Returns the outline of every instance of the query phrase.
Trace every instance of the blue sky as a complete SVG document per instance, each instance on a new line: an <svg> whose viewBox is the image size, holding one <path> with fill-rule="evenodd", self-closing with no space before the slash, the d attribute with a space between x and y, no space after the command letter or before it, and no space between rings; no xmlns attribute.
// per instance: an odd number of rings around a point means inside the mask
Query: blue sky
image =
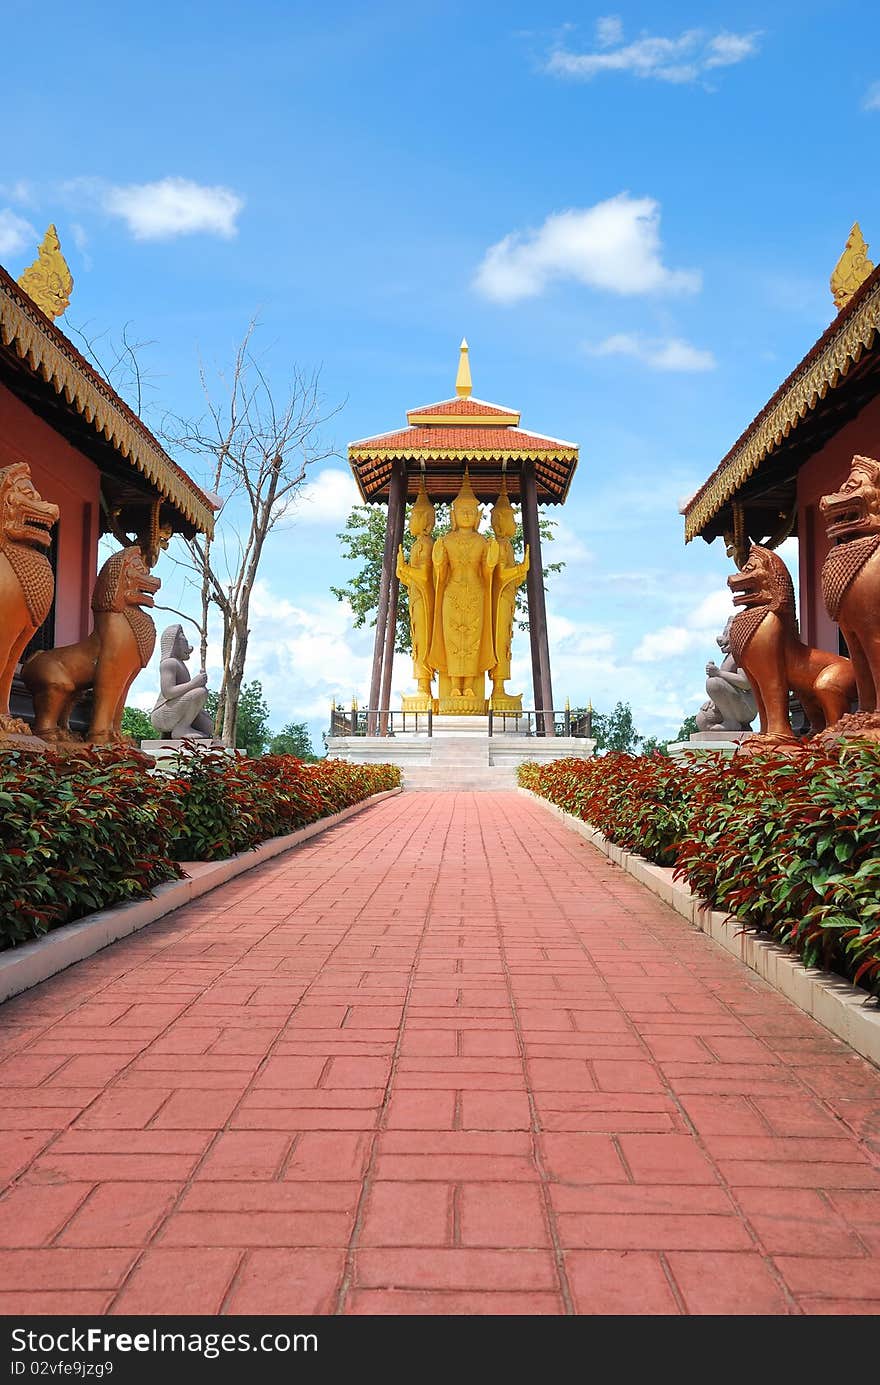
<svg viewBox="0 0 880 1385"><path fill-rule="evenodd" d="M146 418L200 411L198 365L224 366L253 313L276 382L292 363L320 367L327 402L346 402L326 432L343 457L346 441L402 425L407 407L451 395L460 336L470 341L475 395L521 408L524 426L579 442L582 456L555 548L569 566L549 591L555 701L632 702L642 731L668 734L703 698L703 668L724 615L727 562L720 544L684 546L678 500L694 490L833 316L827 279L855 218L880 252L880 196L873 153L880 130L880 14L868 3L598 5L269 3L120 6L6 0L3 32L8 49L28 56L4 73L8 132L0 174L0 261L19 274L49 219L56 222L77 283L66 323L95 332L131 326L153 386ZM322 726L331 696L366 695L370 644L327 590L345 574L335 538L352 497L345 460L328 461L299 506L297 522L268 549L255 611L248 675L262 677L276 724L304 717ZM528 688L525 638L519 639L511 688ZM173 568L161 571L170 605L188 599ZM135 684L135 699L148 706L157 681L151 668ZM401 659L396 688L409 687L408 661Z"/></svg>

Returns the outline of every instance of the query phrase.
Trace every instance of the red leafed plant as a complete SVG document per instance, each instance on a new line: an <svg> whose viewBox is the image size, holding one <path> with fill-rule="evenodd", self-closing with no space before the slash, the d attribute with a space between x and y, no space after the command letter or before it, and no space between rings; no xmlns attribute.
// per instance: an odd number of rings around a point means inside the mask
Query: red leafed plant
<svg viewBox="0 0 880 1385"><path fill-rule="evenodd" d="M133 750L93 750L83 747L68 755L7 753L0 757L0 948L23 942L93 911L149 893L156 884L181 875L180 860L215 860L241 852L272 836L285 834L400 783L399 769L389 765L359 766L333 761L305 763L286 755L252 759L208 751L181 758L157 771L152 761Z"/></svg>
<svg viewBox="0 0 880 1385"><path fill-rule="evenodd" d="M0 756L0 948L29 940L60 924L115 903L149 894L153 886L182 873L168 848L181 820L179 797L172 784L147 772L150 762L136 751L94 750L83 747L68 755L8 752Z"/></svg>
<svg viewBox="0 0 880 1385"><path fill-rule="evenodd" d="M589 761L565 761L520 767L520 783L599 828L613 842L674 869L697 894L748 927L796 947L806 965L830 968L880 996L880 745L865 740L832 751L811 747L799 756L766 755L734 760L711 759L695 767L660 756L609 755Z"/></svg>

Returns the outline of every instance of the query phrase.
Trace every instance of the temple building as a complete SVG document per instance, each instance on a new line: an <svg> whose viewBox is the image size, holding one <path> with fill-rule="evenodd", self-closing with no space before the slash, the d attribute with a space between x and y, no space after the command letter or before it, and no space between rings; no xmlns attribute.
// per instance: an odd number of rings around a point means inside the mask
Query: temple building
<svg viewBox="0 0 880 1385"><path fill-rule="evenodd" d="M55 578L52 607L22 656L82 639L92 627L90 604L97 566L99 537L109 532L124 545L136 540L150 547L172 534L212 533L215 504L166 453L151 432L86 360L53 321L67 306L73 279L61 254L54 226L49 228L35 263L16 281L0 266L0 469L25 462L39 494L61 511L48 552ZM15 716L30 718L30 699L19 678L14 679L10 707Z"/></svg>
<svg viewBox="0 0 880 1385"><path fill-rule="evenodd" d="M750 540L773 549L789 535L797 536L799 549L800 625L803 640L820 649L845 652L837 625L828 613L822 595L821 570L831 544L819 511L819 498L839 490L847 478L854 455L880 456L880 268L873 267L857 223L830 279L836 312L833 321L683 508L686 542L701 536L707 543L722 535L739 567L745 560Z"/></svg>
<svg viewBox="0 0 880 1385"><path fill-rule="evenodd" d="M369 700L369 709L387 711L391 708L391 676L400 579L409 585L417 692L403 702L406 709L479 715L490 711L515 711L522 703L506 691L515 587L526 581L535 710L550 712L554 707L542 572L538 505L560 505L566 500L578 460L578 445L520 428L520 411L473 397L467 342L461 343L455 396L407 411L407 426L354 442L347 453L362 500L387 505L387 524ZM450 533L433 542L434 504L451 503L453 516ZM520 504L526 555L517 563L510 542L516 528L510 504ZM407 502L413 502L410 525L415 541L410 564L399 559ZM479 504L492 505L492 536L477 535ZM438 673L437 697L432 694L431 677ZM490 608L495 614L495 630L488 625ZM491 691L484 686L487 673L492 681Z"/></svg>

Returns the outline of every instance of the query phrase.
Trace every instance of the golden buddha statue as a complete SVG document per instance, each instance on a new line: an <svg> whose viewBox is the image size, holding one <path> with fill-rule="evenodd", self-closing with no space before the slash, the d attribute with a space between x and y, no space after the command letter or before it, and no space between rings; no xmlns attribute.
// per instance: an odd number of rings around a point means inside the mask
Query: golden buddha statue
<svg viewBox="0 0 880 1385"><path fill-rule="evenodd" d="M499 562L499 542L478 532L481 512L466 469L461 489L453 502L450 531L433 545L435 600L430 665L440 672L440 712L485 713L485 673L496 664L492 616L492 575Z"/></svg>
<svg viewBox="0 0 880 1385"><path fill-rule="evenodd" d="M429 710L432 704L432 687L433 668L428 660L433 630L434 602L434 586L432 558L435 511L426 492L423 475L419 493L410 511L409 528L414 538L409 561L405 560L402 544L398 550L396 570L398 579L407 587L414 677L417 684L418 694L404 697L404 711Z"/></svg>
<svg viewBox="0 0 880 1385"><path fill-rule="evenodd" d="M523 562L517 564L512 543L516 530L516 518L508 497L505 478L502 485L502 490L492 510L491 523L499 547L499 559L492 576L492 613L494 644L497 662L490 670L493 710L521 710L522 696L507 693L504 684L511 674L512 633L518 587L525 581L529 568L529 548L526 544Z"/></svg>

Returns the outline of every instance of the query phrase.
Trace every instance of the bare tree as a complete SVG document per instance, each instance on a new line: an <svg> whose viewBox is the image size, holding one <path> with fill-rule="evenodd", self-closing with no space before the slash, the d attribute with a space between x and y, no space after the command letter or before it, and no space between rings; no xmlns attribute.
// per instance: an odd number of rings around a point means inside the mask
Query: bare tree
<svg viewBox="0 0 880 1385"><path fill-rule="evenodd" d="M342 406L324 412L317 370L310 373L294 367L282 400L278 398L251 346L257 323L251 322L237 350L231 370L210 381L203 365L200 374L207 410L198 421L167 417L160 434L168 447L201 458L204 485L222 500L222 519L213 540L201 534L185 542L189 557L181 561L190 569L200 595L200 649L203 668L207 657L209 619L213 608L219 613L222 626L222 672L216 719L218 733L227 746L235 746L238 705L248 648L251 595L269 534L286 516L312 465L338 453L321 443L320 429Z"/></svg>

